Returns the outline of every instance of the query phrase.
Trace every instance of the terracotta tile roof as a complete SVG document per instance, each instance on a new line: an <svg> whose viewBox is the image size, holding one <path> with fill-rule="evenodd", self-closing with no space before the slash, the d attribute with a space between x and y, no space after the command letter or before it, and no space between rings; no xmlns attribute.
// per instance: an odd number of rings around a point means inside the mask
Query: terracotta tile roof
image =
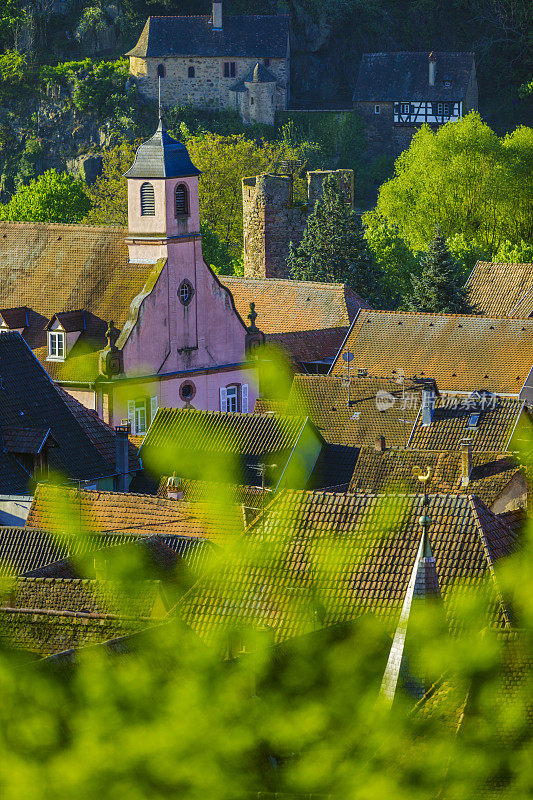
<svg viewBox="0 0 533 800"><path fill-rule="evenodd" d="M5 647L22 651L27 651L40 656L46 656L91 645L103 643L139 632L153 625L155 621L144 619L131 619L104 614L88 614L47 610L12 610L0 608L0 640Z"/></svg>
<svg viewBox="0 0 533 800"><path fill-rule="evenodd" d="M501 394L519 395L533 364L533 321L487 318L471 316L423 314L380 311L361 311L351 328L348 336L332 368L332 374L341 374L346 370L342 354L348 351L354 354L352 369L365 368L371 376L389 376L396 370L403 369L407 377L434 378L441 392L485 390Z"/></svg>
<svg viewBox="0 0 533 800"><path fill-rule="evenodd" d="M279 641L315 628L353 619L366 612L377 614L387 622L391 630L395 628L419 546L421 533L418 520L422 506L421 495L336 495L314 492L284 492L276 497L265 513L249 530L246 538L185 596L179 607L184 620L204 638L222 643L229 633L249 625L271 628ZM464 601L463 592L469 589L479 592L485 607L485 617L480 620L480 627L492 624L502 627L509 626L509 616L496 582L494 560L515 551L517 536L475 497L462 495L430 495L428 512L431 519L430 541L447 618L453 630L458 624L457 610Z"/></svg>
<svg viewBox="0 0 533 800"><path fill-rule="evenodd" d="M260 414L265 413L284 414L286 411L286 401L276 400L272 400L264 398L258 398L255 403L254 412Z"/></svg>
<svg viewBox="0 0 533 800"><path fill-rule="evenodd" d="M5 332L0 335L0 376L2 380L2 390L0 394L0 417L5 428L50 429L50 434L56 445L49 449L49 462L52 469L67 478L82 480L90 480L116 475L115 435L111 428L53 384L18 332ZM9 493L26 491L29 484L29 477L13 457L0 450L0 491ZM139 469L139 464L133 451L131 457L131 469Z"/></svg>
<svg viewBox="0 0 533 800"><path fill-rule="evenodd" d="M174 501L148 495L132 494L107 491L79 490L38 484L26 523L27 527L40 528L48 531L77 534L81 531L88 533L100 533L133 534L137 536L164 535L183 535L193 537L205 537L206 531L205 526L199 518L193 515L191 506L187 503Z"/></svg>
<svg viewBox="0 0 533 800"><path fill-rule="evenodd" d="M340 376L311 376L295 375L286 407L287 414L308 415L328 444L347 445L354 447L373 444L377 435L383 435L387 446L401 446L406 444L413 428L419 409L422 386L411 381L405 380L405 395L410 401L403 404L404 386L394 380L370 378L351 378L350 385ZM375 401L380 392L396 401L392 407L380 412ZM414 399L412 403L409 398L412 393Z"/></svg>
<svg viewBox="0 0 533 800"><path fill-rule="evenodd" d="M213 30L211 15L199 16L153 16L149 17L134 48L125 55L145 58L178 57L182 56L253 58L267 57L286 59L289 31L289 15L230 15L224 14L222 31Z"/></svg>
<svg viewBox="0 0 533 800"><path fill-rule="evenodd" d="M336 444L326 444L321 451L306 487L310 489L332 492L340 492L347 491L359 456L360 448Z"/></svg>
<svg viewBox="0 0 533 800"><path fill-rule="evenodd" d="M458 402L456 407L451 397L437 398L431 424L424 426L422 422L422 415L419 414L408 444L412 449L453 450L458 448L462 439L467 438L472 440L474 449L481 451L506 451L528 446L533 424L530 414L525 410L523 402L515 398L494 398L495 408L490 403L486 403L474 427L469 425L473 412L478 410L476 406L463 403L463 398L457 398Z"/></svg>
<svg viewBox="0 0 533 800"><path fill-rule="evenodd" d="M131 302L141 292L154 268L154 264L130 264L125 239L126 230L119 227L0 222L0 304L6 311L0 312L10 327L21 327L22 309L27 309L28 323L22 334L47 370L57 379L86 381L93 379L97 373L97 360L88 355L105 345L105 331L111 319L120 331L127 319ZM45 326L57 313L69 330L84 330L65 362L46 362ZM10 316L8 309L17 309L17 313Z"/></svg>
<svg viewBox="0 0 533 800"><path fill-rule="evenodd" d="M323 372L328 371L344 340L348 331L348 327L340 328L323 329L283 333L266 334L266 341L271 345L280 348L287 356L295 372L314 372L314 368L307 368L306 365L318 362L324 362Z"/></svg>
<svg viewBox="0 0 533 800"><path fill-rule="evenodd" d="M473 468L468 484L464 487L462 480L461 453L457 450L441 451L391 448L382 453L368 447L362 447L349 485L349 492L367 492L376 493L405 491L416 492L420 490L420 483L412 473L413 467L420 467L424 473L429 466L432 472L428 485L428 490L434 493L463 493L467 491L479 497L489 508L513 478L522 473L520 464L516 456L498 452L474 452L472 456Z"/></svg>
<svg viewBox="0 0 533 800"><path fill-rule="evenodd" d="M109 581L79 579L5 577L0 585L0 607L6 609L47 610L64 611L74 613L125 616L139 619L155 616L163 616L165 612L161 613L161 607L156 609L159 600L163 598L163 591L159 581L132 581L125 590L124 583Z"/></svg>
<svg viewBox="0 0 533 800"><path fill-rule="evenodd" d="M510 263L488 262L478 261L466 284L470 292L469 298L477 313L489 316L528 318L533 314L533 263Z"/></svg>
<svg viewBox="0 0 533 800"><path fill-rule="evenodd" d="M258 315L256 325L267 335L345 328L354 320L360 308L368 308L367 304L344 284L334 284L277 279L258 279L221 276L222 281L232 293L237 310L243 319L247 320L250 302L255 302Z"/></svg>

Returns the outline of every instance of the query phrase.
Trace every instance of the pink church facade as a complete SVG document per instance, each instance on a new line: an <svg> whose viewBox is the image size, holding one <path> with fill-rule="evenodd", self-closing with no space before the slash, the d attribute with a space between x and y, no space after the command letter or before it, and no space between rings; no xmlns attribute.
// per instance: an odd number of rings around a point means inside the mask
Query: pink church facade
<svg viewBox="0 0 533 800"><path fill-rule="evenodd" d="M203 259L199 217L198 172L190 160L184 145L172 139L161 124L154 137L139 147L134 164L126 174L128 185L128 234L126 240L131 264L154 264L149 289L132 302L129 318L115 343L121 354L122 370L120 375L105 382L97 396L97 412L113 426L128 418L134 435L146 432L158 407L190 407L211 410L251 412L258 394L256 363L247 357L248 329L236 310L231 293L220 281Z"/></svg>

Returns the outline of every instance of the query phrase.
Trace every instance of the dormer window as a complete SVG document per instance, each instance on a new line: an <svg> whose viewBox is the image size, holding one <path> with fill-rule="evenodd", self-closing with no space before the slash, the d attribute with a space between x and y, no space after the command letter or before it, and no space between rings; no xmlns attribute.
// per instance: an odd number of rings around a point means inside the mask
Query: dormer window
<svg viewBox="0 0 533 800"><path fill-rule="evenodd" d="M188 191L187 187L183 184L177 184L175 191L175 211L176 217L188 215L189 211L189 202Z"/></svg>
<svg viewBox="0 0 533 800"><path fill-rule="evenodd" d="M157 77L160 78L164 78L166 73L165 65L161 63L157 65Z"/></svg>
<svg viewBox="0 0 533 800"><path fill-rule="evenodd" d="M65 333L62 331L48 331L48 359L61 361L65 359Z"/></svg>
<svg viewBox="0 0 533 800"><path fill-rule="evenodd" d="M140 193L141 207L141 216L155 216L155 198L153 185L148 182L144 182L141 187Z"/></svg>

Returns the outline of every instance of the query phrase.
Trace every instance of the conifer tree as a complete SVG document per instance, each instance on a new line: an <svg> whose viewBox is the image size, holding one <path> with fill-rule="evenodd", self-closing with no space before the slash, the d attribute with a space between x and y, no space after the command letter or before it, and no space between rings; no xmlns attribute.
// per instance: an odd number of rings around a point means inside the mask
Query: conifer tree
<svg viewBox="0 0 533 800"><path fill-rule="evenodd" d="M458 268L446 244L446 241L438 226L426 253L422 255L420 274L411 276L412 290L410 295L405 298L407 307L411 311L438 313L471 313L472 309L468 301L468 292L462 285L462 279Z"/></svg>
<svg viewBox="0 0 533 800"><path fill-rule="evenodd" d="M323 186L323 196L317 202L314 209L308 218L301 243L295 247L291 244L287 265L293 279L323 282L344 282L366 300L379 296L381 287L379 268L375 264L363 234L361 223L353 211L347 207L334 179L331 174L325 180Z"/></svg>

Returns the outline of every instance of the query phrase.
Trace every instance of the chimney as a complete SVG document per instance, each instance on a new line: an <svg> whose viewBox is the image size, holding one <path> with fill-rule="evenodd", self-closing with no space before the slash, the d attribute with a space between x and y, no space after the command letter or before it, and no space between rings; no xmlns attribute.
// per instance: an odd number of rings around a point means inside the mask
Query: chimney
<svg viewBox="0 0 533 800"><path fill-rule="evenodd" d="M126 492L129 487L129 441L128 437L131 430L131 426L129 422L123 421L123 424L115 426L116 450L116 467L117 477L116 481L117 487L117 491L122 492Z"/></svg>
<svg viewBox="0 0 533 800"><path fill-rule="evenodd" d="M375 438L374 445L375 452L384 453L386 448L385 443L385 437L382 435L380 435Z"/></svg>
<svg viewBox="0 0 533 800"><path fill-rule="evenodd" d="M222 18L222 0L213 0L212 7L212 26L213 30L222 30L223 25Z"/></svg>
<svg viewBox="0 0 533 800"><path fill-rule="evenodd" d="M436 70L436 56L432 51L429 55L429 86L435 86Z"/></svg>
<svg viewBox="0 0 533 800"><path fill-rule="evenodd" d="M472 439L462 439L460 443L461 449L461 484L463 487L468 486L473 466L472 456L473 444Z"/></svg>
<svg viewBox="0 0 533 800"><path fill-rule="evenodd" d="M432 420L435 408L435 389L429 385L422 389L422 425L427 426L431 425Z"/></svg>
<svg viewBox="0 0 533 800"><path fill-rule="evenodd" d="M181 487L181 483L179 479L176 479L174 474L167 479L166 488L167 499L176 500L183 500L184 495Z"/></svg>

